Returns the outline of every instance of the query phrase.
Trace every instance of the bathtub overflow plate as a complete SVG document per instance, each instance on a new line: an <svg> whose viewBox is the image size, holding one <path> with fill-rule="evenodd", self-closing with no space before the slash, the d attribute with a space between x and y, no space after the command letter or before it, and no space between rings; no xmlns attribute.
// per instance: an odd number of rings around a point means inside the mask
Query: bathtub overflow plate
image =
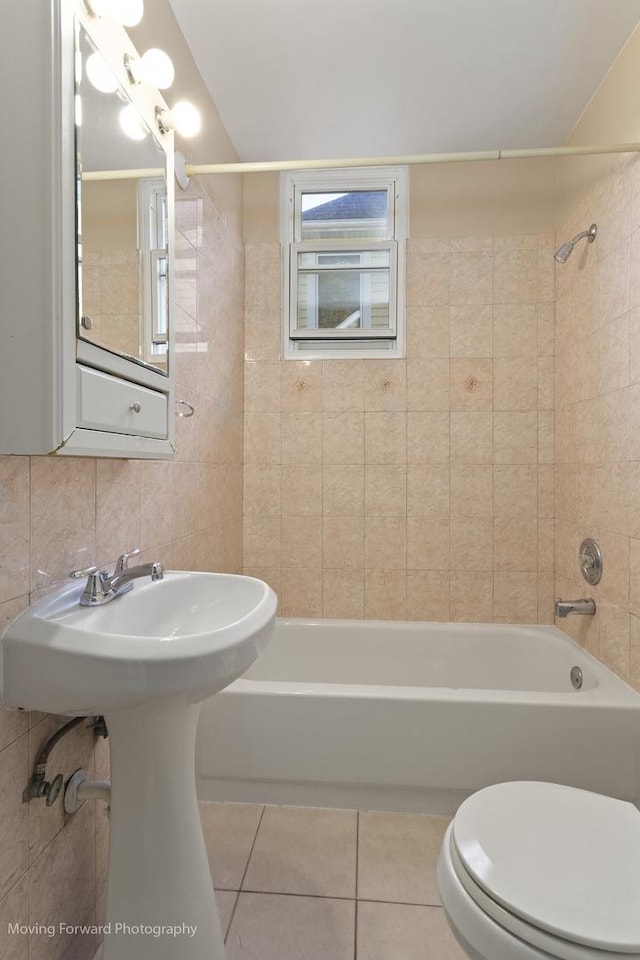
<svg viewBox="0 0 640 960"><path fill-rule="evenodd" d="M571 668L570 675L570 679L573 687L577 690L581 688L583 683L583 675L580 667L576 665Z"/></svg>
<svg viewBox="0 0 640 960"><path fill-rule="evenodd" d="M603 567L603 560L601 551L597 542L591 538L587 538L581 542L579 549L579 563L581 572L584 578L589 584L594 585L598 583L602 577Z"/></svg>

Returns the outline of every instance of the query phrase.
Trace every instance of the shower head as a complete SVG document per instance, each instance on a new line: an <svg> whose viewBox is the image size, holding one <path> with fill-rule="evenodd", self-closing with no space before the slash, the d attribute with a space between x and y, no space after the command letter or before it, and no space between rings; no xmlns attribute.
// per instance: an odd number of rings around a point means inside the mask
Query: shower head
<svg viewBox="0 0 640 960"><path fill-rule="evenodd" d="M570 240L561 245L555 253L553 258L560 263L565 263L571 254L577 241L586 237L591 244L595 239L597 234L597 226L594 222L590 227L588 231L584 231L578 234Z"/></svg>

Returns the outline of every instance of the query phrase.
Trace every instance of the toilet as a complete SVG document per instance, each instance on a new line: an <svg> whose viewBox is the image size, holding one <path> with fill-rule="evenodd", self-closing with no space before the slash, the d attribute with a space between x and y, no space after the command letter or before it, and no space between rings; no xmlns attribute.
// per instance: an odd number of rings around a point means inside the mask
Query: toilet
<svg viewBox="0 0 640 960"><path fill-rule="evenodd" d="M494 785L476 792L461 804L445 835L437 866L437 882L445 914L463 950L474 960L640 960L640 811L633 804L563 785L539 782L513 782Z"/></svg>

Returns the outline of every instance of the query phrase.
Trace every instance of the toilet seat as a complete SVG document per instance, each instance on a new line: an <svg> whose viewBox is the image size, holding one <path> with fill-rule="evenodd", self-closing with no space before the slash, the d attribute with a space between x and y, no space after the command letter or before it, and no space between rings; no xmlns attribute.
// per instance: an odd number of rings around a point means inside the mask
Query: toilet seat
<svg viewBox="0 0 640 960"><path fill-rule="evenodd" d="M471 878L455 853L455 847L449 835L446 840L449 846L450 862L453 874L461 889L468 900L468 905L475 907L484 918L494 922L496 928L509 938L521 945L529 948L532 954L527 950L524 955L529 960L543 956L555 960L640 960L640 954L615 952L593 948L554 936L543 929L529 923L507 910L488 895ZM521 955L509 952L510 960ZM491 952L491 960L496 960L499 955Z"/></svg>
<svg viewBox="0 0 640 960"><path fill-rule="evenodd" d="M568 787L549 783L521 782L494 785L476 793L462 804L446 834L438 876L452 875L447 894L456 898L456 907L472 913L471 903L491 928L532 947L531 956L549 956L571 960L640 960L640 812L631 804Z"/></svg>

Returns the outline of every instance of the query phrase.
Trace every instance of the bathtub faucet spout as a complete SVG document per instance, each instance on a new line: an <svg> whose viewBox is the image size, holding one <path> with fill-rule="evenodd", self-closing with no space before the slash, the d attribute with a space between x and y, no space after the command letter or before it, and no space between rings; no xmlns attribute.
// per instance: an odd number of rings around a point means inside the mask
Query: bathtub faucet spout
<svg viewBox="0 0 640 960"><path fill-rule="evenodd" d="M591 598L581 599L571 601L557 599L555 603L555 612L557 617L564 618L570 614L583 615L594 615L596 611L596 602Z"/></svg>

